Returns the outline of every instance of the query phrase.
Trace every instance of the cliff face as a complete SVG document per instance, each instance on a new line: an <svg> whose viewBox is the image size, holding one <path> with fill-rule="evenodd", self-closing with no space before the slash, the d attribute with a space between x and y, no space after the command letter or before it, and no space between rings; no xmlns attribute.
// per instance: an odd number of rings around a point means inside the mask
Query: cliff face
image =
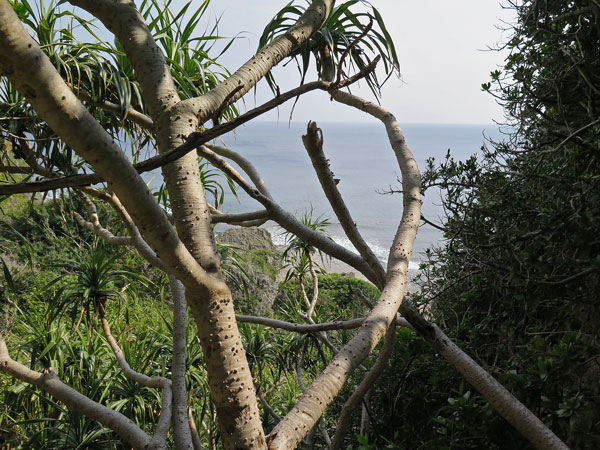
<svg viewBox="0 0 600 450"><path fill-rule="evenodd" d="M218 241L221 245L224 255L224 265L228 266L232 288L237 306L241 313L265 315L269 313L278 291L278 275L281 265L281 256L272 241L270 233L266 229L255 227L247 228L231 228L218 235ZM228 257L237 259L244 271L235 265L227 264Z"/></svg>

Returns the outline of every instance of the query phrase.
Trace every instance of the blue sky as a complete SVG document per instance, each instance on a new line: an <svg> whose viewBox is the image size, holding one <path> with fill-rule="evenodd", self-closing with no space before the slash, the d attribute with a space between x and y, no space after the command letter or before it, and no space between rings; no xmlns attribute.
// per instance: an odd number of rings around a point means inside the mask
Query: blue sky
<svg viewBox="0 0 600 450"><path fill-rule="evenodd" d="M461 0L457 1L437 0L373 0L372 4L379 9L395 42L401 64L402 80L391 78L383 88L382 105L392 111L402 123L489 123L495 120L502 120L502 110L490 95L481 91L481 84L489 80L489 72L502 65L505 54L487 50L507 36L499 28L512 19L512 12L504 9L496 0ZM212 3L212 13L222 17L219 31L221 35L233 36L243 31L242 38L237 40L232 49L222 61L233 71L256 50L258 38L267 22L287 1L243 0L217 0ZM364 114L331 103L323 92L315 92L302 99L295 109L294 120L341 121L360 121L365 119ZM292 88L300 80L295 67L291 64L274 72L282 89ZM287 121L290 109L288 105L270 114L264 119ZM271 95L267 88L258 87L257 102L265 101ZM370 92L364 87L354 92L371 99ZM254 107L254 98L250 94L246 99L247 107Z"/></svg>

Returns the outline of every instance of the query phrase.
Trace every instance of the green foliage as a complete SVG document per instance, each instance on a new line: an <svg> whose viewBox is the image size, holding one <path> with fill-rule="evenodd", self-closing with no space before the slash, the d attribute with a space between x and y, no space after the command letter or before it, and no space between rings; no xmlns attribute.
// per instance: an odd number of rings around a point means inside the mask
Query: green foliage
<svg viewBox="0 0 600 450"><path fill-rule="evenodd" d="M600 421L598 370L600 307L600 275L597 262L600 251L600 199L598 185L600 178L600 128L597 121L600 108L600 37L596 7L590 2L529 1L516 4L517 24L507 44L510 54L502 71L494 71L485 87L505 105L510 127L505 142L492 142L480 155L461 162L449 156L439 164L431 161L424 175L424 187L440 187L445 191L444 207L449 215L444 225L446 241L441 249L431 250L424 292L416 301L426 304L446 333L496 377L574 449L596 449L600 444L597 426ZM524 449L530 446L446 365L426 349L416 350L417 342L405 336L404 343L411 351L396 348L391 369L379 386L371 404L384 409L376 416L401 427L391 429L377 424L369 441L393 440L400 448L479 449Z"/></svg>
<svg viewBox="0 0 600 450"><path fill-rule="evenodd" d="M382 58L386 79L395 73L399 74L399 62L395 47L383 20L378 10L370 5L370 13L356 11L364 3L357 0L351 0L336 5L319 31L308 41L292 52L290 57L296 60L303 82L311 62L311 58L314 58L319 73L323 72L321 67L328 62L324 61L332 58L332 63L337 66L342 55L350 46L365 30L369 21L373 19L377 27L372 28L350 51L348 56L343 65L346 71L359 70L365 67L379 54ZM285 34L288 30L304 12L307 8L292 1L283 7L265 28L259 40L259 48L265 45L278 36ZM372 72L366 78L366 82L373 93L377 96L381 85ZM269 73L266 79L273 91L277 92L274 77Z"/></svg>
<svg viewBox="0 0 600 450"><path fill-rule="evenodd" d="M313 254L318 254L323 257L322 251L318 251L315 247L289 232L284 232L286 246L283 252L282 256L284 263L283 268L287 268L285 280L296 278L301 280L309 276L312 264L314 270L322 272L322 268L318 264L313 258ZM313 215L313 208L299 215L299 219L301 223L312 230L321 232L327 235L326 229L331 223L328 219L321 216L314 218Z"/></svg>
<svg viewBox="0 0 600 450"><path fill-rule="evenodd" d="M68 320L56 320L48 324L46 317L48 313L46 304L29 302L26 310L19 310L11 335L10 345L14 357L29 362L32 368L41 372L52 367L67 384L92 399L121 410L132 419L149 425L157 420L156 412L160 409L160 397L148 390L130 390L124 389L128 382L117 367L111 352L100 333L95 330L90 336L83 328L73 328ZM34 387L25 383L12 381L9 386L2 387L6 408L2 416L0 434L5 436L7 443L22 443L14 448L26 449L55 448L75 449L85 445L89 448L102 448L111 449L124 448L110 431L95 422L83 417L63 404L55 402L51 397ZM155 343L155 332L149 329L137 331L135 348L130 349L138 356L129 360L133 368L149 374L166 369L167 365L157 357L156 351L161 347ZM125 333L121 337L124 343L129 333ZM2 379L8 381L8 376L2 375ZM163 347L169 343L162 340Z"/></svg>

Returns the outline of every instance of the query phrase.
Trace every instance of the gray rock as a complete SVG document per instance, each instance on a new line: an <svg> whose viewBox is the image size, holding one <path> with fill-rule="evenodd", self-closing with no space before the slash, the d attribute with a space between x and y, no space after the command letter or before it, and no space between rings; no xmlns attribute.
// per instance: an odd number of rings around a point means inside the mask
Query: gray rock
<svg viewBox="0 0 600 450"><path fill-rule="evenodd" d="M242 228L230 228L217 236L217 241L235 247L226 251L232 252L244 269L245 274L235 267L231 266L227 267L227 258L224 259L224 267L233 277L233 282L229 283L235 298L238 311L245 314L269 315L278 290L278 273L281 266L281 254L276 248L272 241L270 233L265 229L256 227ZM246 292L243 288L243 280L248 277L246 284Z"/></svg>
<svg viewBox="0 0 600 450"><path fill-rule="evenodd" d="M276 248L272 241L270 233L266 229L257 227L249 227L245 228L239 227L237 228L229 228L218 236L218 240L222 242L226 242L245 250L252 250L265 249L275 251Z"/></svg>

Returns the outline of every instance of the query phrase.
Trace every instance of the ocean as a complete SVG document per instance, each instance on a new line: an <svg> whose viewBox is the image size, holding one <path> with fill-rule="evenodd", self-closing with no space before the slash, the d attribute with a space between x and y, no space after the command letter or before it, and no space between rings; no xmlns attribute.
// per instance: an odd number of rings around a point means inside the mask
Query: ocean
<svg viewBox="0 0 600 450"><path fill-rule="evenodd" d="M402 194L384 194L391 189L398 189L400 171L383 126L377 123L317 123L323 132L325 154L336 177L340 179L338 187L360 231L375 253L385 263L402 214ZM251 122L224 136L215 143L228 146L253 161L274 198L283 207L294 214L302 214L312 209L313 217L327 218L331 222L326 231L340 245L352 248L329 206L302 143L301 136L306 133L306 123L282 121L278 122ZM449 148L456 159L464 159L478 152L488 137L497 139L501 136L496 125L467 125L405 124L403 129L407 143L415 156L420 169L424 170L427 159L433 157L438 161L443 160ZM411 262L413 270L423 260L426 249L440 244L443 238L440 231L429 225L424 225L419 228ZM423 199L423 215L430 221L439 222L444 215L439 191L427 191ZM232 195L227 195L223 209L227 212L243 212L261 209L260 205L239 189L239 201ZM273 222L264 225L269 230L276 244L283 244L285 239L281 229Z"/></svg>

